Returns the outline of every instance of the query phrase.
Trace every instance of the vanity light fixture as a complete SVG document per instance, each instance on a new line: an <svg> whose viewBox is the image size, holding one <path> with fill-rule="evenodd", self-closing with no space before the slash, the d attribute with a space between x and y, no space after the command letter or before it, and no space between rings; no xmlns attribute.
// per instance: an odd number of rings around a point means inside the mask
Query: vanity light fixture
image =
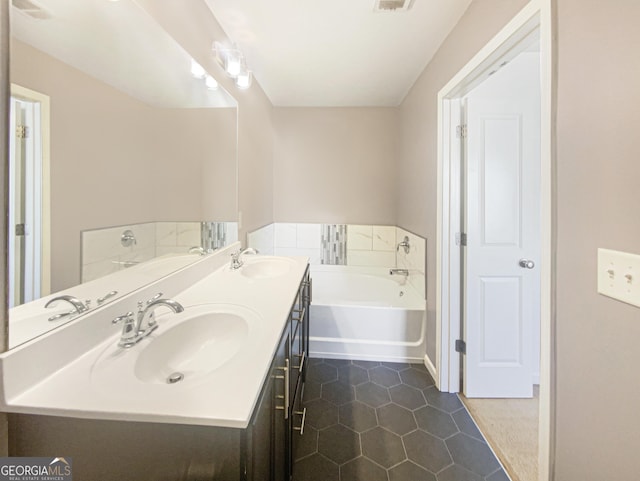
<svg viewBox="0 0 640 481"><path fill-rule="evenodd" d="M235 80L236 86L240 89L247 89L251 86L252 80L252 72L248 69L244 55L235 44L229 47L219 42L214 42L213 47L217 62L224 70L227 76Z"/></svg>

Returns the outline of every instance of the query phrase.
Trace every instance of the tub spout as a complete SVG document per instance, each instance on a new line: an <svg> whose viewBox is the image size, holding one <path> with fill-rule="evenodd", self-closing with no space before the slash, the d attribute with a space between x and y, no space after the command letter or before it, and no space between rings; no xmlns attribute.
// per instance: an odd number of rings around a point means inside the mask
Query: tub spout
<svg viewBox="0 0 640 481"><path fill-rule="evenodd" d="M401 275L405 277L407 277L409 276L409 272L407 269L403 269L391 268L389 272L390 275Z"/></svg>

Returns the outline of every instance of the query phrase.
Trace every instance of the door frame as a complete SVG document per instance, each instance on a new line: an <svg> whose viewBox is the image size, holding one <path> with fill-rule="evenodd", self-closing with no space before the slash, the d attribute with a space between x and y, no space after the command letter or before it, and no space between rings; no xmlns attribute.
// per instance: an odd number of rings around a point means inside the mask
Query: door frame
<svg viewBox="0 0 640 481"><path fill-rule="evenodd" d="M541 333L539 436L539 481L551 480L552 386L551 348L552 344L552 274L553 260L552 243L555 230L553 221L552 128L553 94L552 15L551 0L532 0L438 92L437 179L436 290L436 353L435 366L437 387L444 392L459 392L460 359L455 350L455 341L460 335L461 277L459 248L456 244L456 232L459 231L461 202L458 182L460 170L460 154L455 129L459 108L459 99L480 83L504 61L518 54L517 46L532 35L539 35L541 68L541 309L540 329Z"/></svg>
<svg viewBox="0 0 640 481"><path fill-rule="evenodd" d="M41 161L41 173L42 177L41 188L41 286L40 298L50 294L51 290L51 241L50 196L50 97L39 92L11 83L10 88L11 97L13 97L40 104Z"/></svg>

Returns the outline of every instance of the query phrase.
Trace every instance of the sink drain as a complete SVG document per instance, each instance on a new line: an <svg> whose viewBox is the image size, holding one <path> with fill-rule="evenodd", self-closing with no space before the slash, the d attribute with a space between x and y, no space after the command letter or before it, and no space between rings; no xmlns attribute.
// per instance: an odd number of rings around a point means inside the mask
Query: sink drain
<svg viewBox="0 0 640 481"><path fill-rule="evenodd" d="M169 375L166 380L168 384L173 384L182 381L184 378L184 374L179 372L176 372Z"/></svg>

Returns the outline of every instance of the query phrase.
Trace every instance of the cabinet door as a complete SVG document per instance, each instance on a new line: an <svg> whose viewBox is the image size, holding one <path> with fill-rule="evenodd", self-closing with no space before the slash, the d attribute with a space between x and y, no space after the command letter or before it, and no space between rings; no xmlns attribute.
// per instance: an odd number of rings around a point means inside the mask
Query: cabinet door
<svg viewBox="0 0 640 481"><path fill-rule="evenodd" d="M272 443L273 473L273 481L289 481L291 460L290 443L290 392L289 388L290 374L289 347L290 338L286 329L277 351L272 368L273 390L273 411Z"/></svg>
<svg viewBox="0 0 640 481"><path fill-rule="evenodd" d="M273 434L272 430L274 405L274 380L270 379L266 382L249 429L247 433L248 456L247 465L247 479L253 481L271 481L273 468L272 464L273 456Z"/></svg>

